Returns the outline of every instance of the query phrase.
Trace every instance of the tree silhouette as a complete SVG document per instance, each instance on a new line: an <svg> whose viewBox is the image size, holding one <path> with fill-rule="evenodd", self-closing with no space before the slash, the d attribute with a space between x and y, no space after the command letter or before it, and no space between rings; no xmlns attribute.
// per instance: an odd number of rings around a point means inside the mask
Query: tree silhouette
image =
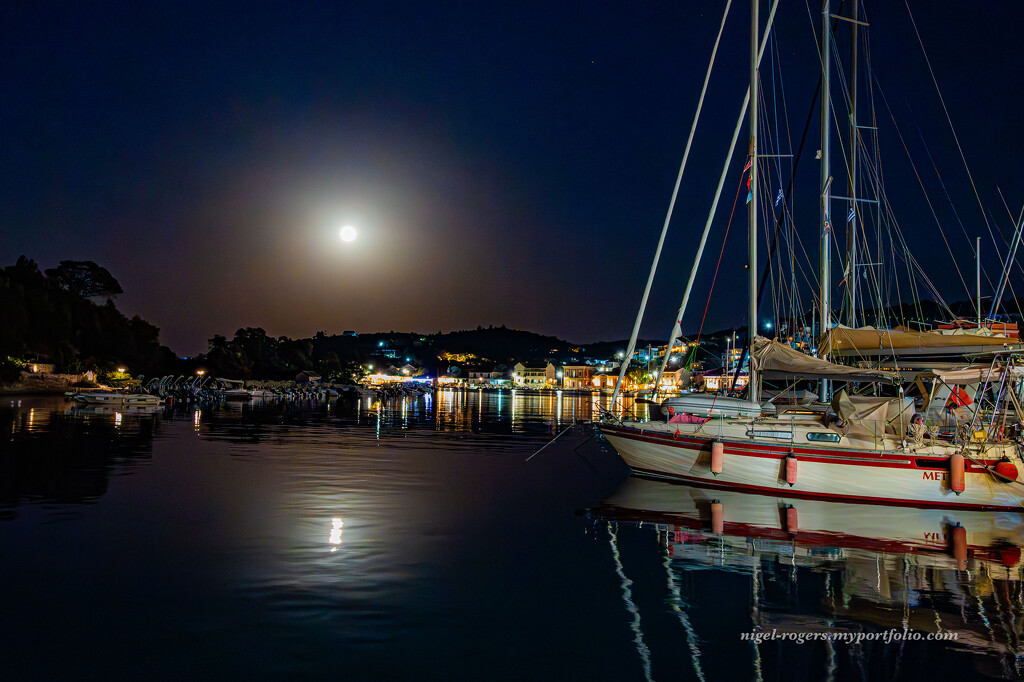
<svg viewBox="0 0 1024 682"><path fill-rule="evenodd" d="M62 288L75 295L84 298L90 298L96 296L112 297L124 292L119 283L110 273L107 269L91 261L79 261L63 260L58 267L46 271L46 275Z"/></svg>

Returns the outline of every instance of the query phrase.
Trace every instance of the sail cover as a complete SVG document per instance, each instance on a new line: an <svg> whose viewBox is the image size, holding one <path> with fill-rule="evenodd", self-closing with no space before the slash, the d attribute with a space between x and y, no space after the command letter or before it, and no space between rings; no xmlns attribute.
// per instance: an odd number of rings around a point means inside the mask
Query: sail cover
<svg viewBox="0 0 1024 682"><path fill-rule="evenodd" d="M1009 377L1016 378L1024 377L1024 367L1015 366L1007 367L1000 365L992 366L988 364L974 365L956 369L936 369L931 373L942 382L948 385L972 385L987 382L1001 382L1005 371Z"/></svg>
<svg viewBox="0 0 1024 682"><path fill-rule="evenodd" d="M886 354L905 355L935 352L960 352L1000 349L1019 342L1015 339L993 334L985 330L944 330L921 332L899 327L892 329L877 329L872 327L852 328L839 325L828 330L821 340L819 347L819 354L834 353L871 355Z"/></svg>
<svg viewBox="0 0 1024 682"><path fill-rule="evenodd" d="M751 357L755 368L764 378L803 377L807 378L830 379L842 381L879 382L898 384L901 378L897 372L856 368L835 364L822 359L808 356L787 345L758 336L754 339Z"/></svg>

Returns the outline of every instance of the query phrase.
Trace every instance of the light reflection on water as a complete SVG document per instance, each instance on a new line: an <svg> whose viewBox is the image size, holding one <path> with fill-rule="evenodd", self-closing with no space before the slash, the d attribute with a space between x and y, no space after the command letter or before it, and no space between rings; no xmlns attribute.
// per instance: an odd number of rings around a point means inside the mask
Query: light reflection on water
<svg viewBox="0 0 1024 682"><path fill-rule="evenodd" d="M431 396L316 403L261 402L128 413L75 410L57 399L25 399L0 411L0 544L5 550L0 572L9 635L0 640L0 654L14 680L144 676L158 659L166 676L342 677L348 679L550 679L915 678L920 675L1017 677L1024 625L1019 554L1023 524L1017 515L979 513L958 517L914 510L799 502L792 517L774 498L729 495L631 478L616 491L624 466L581 426L525 464L549 439L607 407L603 396L529 392L440 391ZM875 632L890 628L961 633L958 642L753 644L738 637L749 630ZM967 527L969 551L964 571L948 546L950 521ZM725 508L724 532L711 533L707 513L712 496ZM56 646L67 655L46 656Z"/></svg>

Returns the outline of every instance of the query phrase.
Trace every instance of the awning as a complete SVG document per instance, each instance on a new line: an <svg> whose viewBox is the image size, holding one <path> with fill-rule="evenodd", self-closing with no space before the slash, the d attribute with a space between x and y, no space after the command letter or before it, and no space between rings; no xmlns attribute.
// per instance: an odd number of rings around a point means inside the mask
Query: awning
<svg viewBox="0 0 1024 682"><path fill-rule="evenodd" d="M758 336L754 340L751 358L755 368L764 378L802 377L807 378L830 379L841 381L900 383L900 376L897 372L856 368L832 363L822 359L808 356L787 345Z"/></svg>

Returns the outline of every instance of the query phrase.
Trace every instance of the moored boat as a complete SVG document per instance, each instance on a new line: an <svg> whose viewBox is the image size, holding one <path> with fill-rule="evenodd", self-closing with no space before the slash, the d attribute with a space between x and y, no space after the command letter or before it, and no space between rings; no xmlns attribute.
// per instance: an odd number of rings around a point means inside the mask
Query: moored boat
<svg viewBox="0 0 1024 682"><path fill-rule="evenodd" d="M104 390L95 390L76 393L71 396L71 400L84 405L104 405L119 406L123 405L140 406L158 406L163 402L160 397L145 393L123 393Z"/></svg>
<svg viewBox="0 0 1024 682"><path fill-rule="evenodd" d="M904 372L898 361L887 372L864 360L857 366L843 366L801 353L791 346L756 336L763 323L757 311L765 280L758 277L759 165L757 96L749 98L750 143L744 170L748 189L748 295L749 401L713 396L671 398L661 405L667 421L620 421L613 412L618 397L597 427L636 474L717 488L776 495L866 503L986 510L1020 510L1024 501L1022 416L1021 349L1008 339L987 334L930 334L859 329L843 331L835 324L831 303L832 200L829 158L831 97L823 95L819 219L819 268L816 322L824 343L817 344L824 357L876 346L884 351L867 357L899 357L901 350L930 354L953 346L960 355L984 356L984 362L938 376L930 392L923 387L922 372ZM764 380L785 380L783 394L814 380L828 405L799 405L783 411L763 411L753 397L760 397ZM717 201L716 196L666 348L672 348L680 329ZM666 219L639 313L620 370L620 382L632 358L644 310L669 220ZM759 92L758 62L767 39L758 40L757 1L752 3L750 94ZM831 48L829 13L826 8L821 44L823 93L829 93L828 70ZM917 387L924 414L916 414L914 401L906 397L905 381ZM851 192L850 235L855 234L858 198ZM855 250L851 248L847 287L855 286ZM850 293L847 319L856 318L856 297ZM833 387L842 383L850 390L834 393ZM733 137L734 150L742 115ZM786 198L781 189L775 205Z"/></svg>
<svg viewBox="0 0 1024 682"><path fill-rule="evenodd" d="M223 398L226 400L238 400L247 401L253 398L252 392L248 390L239 388L241 389L232 389L223 391Z"/></svg>

